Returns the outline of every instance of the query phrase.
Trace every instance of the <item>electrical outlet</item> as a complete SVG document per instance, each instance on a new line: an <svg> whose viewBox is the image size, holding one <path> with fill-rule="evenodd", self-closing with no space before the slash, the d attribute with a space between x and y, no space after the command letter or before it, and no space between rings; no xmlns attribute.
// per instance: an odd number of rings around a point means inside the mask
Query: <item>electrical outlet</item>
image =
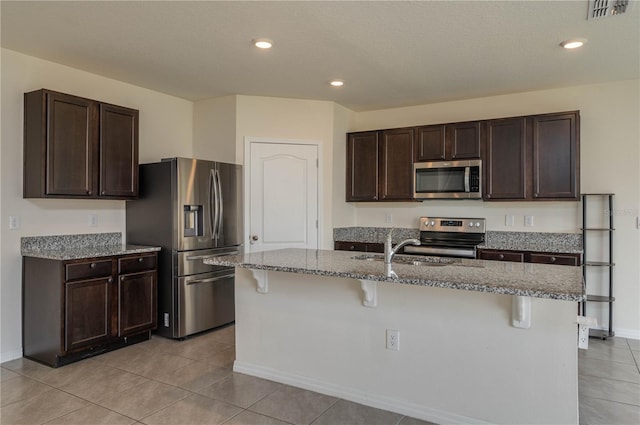
<svg viewBox="0 0 640 425"><path fill-rule="evenodd" d="M20 225L20 221L18 216L9 216L9 229L11 230L18 229Z"/></svg>
<svg viewBox="0 0 640 425"><path fill-rule="evenodd" d="M386 332L386 347L388 350L399 351L399 331L395 330L387 329Z"/></svg>
<svg viewBox="0 0 640 425"><path fill-rule="evenodd" d="M583 349L588 349L589 333L589 329L597 327L597 320L592 317L578 316L577 320L578 326L578 348Z"/></svg>
<svg viewBox="0 0 640 425"><path fill-rule="evenodd" d="M588 349L589 331L589 327L584 325L579 325L578 336L578 348L583 349Z"/></svg>
<svg viewBox="0 0 640 425"><path fill-rule="evenodd" d="M390 224L393 222L392 215L391 213L385 213L385 223Z"/></svg>
<svg viewBox="0 0 640 425"><path fill-rule="evenodd" d="M88 219L88 223L90 227L97 227L98 225L98 218L96 214L89 214Z"/></svg>
<svg viewBox="0 0 640 425"><path fill-rule="evenodd" d="M508 227L513 227L514 225L514 216L512 215L505 215L505 226Z"/></svg>
<svg viewBox="0 0 640 425"><path fill-rule="evenodd" d="M534 216L530 215L525 215L524 218L524 226L527 227L533 227L534 225Z"/></svg>

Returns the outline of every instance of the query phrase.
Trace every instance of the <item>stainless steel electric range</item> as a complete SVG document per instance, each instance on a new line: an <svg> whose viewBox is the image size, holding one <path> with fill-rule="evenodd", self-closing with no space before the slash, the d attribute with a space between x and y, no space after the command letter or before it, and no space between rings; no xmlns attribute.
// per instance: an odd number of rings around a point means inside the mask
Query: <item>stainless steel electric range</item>
<svg viewBox="0 0 640 425"><path fill-rule="evenodd" d="M476 247L485 241L485 219L481 218L453 218L431 217L421 217L419 229L421 246L405 246L404 253L411 254L441 256L464 258L476 258Z"/></svg>

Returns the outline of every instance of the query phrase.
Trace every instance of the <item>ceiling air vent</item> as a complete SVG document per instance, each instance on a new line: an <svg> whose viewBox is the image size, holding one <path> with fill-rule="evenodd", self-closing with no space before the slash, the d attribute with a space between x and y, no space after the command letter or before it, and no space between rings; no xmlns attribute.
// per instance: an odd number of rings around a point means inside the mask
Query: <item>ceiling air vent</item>
<svg viewBox="0 0 640 425"><path fill-rule="evenodd" d="M588 19L595 19L624 14L630 8L631 4L630 0L589 0L589 4Z"/></svg>

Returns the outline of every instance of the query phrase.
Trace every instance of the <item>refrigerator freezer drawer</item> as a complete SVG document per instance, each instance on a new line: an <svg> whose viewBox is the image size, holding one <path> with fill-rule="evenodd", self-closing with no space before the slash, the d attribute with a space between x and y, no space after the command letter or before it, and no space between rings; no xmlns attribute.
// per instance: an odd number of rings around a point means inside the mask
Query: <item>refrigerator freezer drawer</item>
<svg viewBox="0 0 640 425"><path fill-rule="evenodd" d="M235 320L234 285L234 274L209 273L178 278L179 304L178 312L179 316L179 333L178 337L183 337L229 323Z"/></svg>
<svg viewBox="0 0 640 425"><path fill-rule="evenodd" d="M203 263L203 259L207 257L234 254L238 253L238 247L235 248L221 249L197 250L193 251L179 252L175 253L177 261L177 276L185 276L203 273L220 271L229 269L228 267L208 265Z"/></svg>

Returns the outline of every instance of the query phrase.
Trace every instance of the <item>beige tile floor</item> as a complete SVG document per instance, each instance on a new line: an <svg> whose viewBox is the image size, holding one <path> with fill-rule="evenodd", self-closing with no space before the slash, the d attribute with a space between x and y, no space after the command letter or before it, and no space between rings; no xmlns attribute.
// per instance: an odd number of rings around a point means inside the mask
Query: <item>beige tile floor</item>
<svg viewBox="0 0 640 425"><path fill-rule="evenodd" d="M309 424L318 425L426 425L426 422L317 393L233 372L232 365L235 356L234 326L224 328L179 342L155 336L149 341L54 369L26 359L19 359L1 364L0 390L0 421L3 425L22 424L34 425L41 424L123 424L196 424L263 425ZM579 370L581 424L640 424L640 341L615 338L607 341L591 340L588 352L580 351Z"/></svg>

